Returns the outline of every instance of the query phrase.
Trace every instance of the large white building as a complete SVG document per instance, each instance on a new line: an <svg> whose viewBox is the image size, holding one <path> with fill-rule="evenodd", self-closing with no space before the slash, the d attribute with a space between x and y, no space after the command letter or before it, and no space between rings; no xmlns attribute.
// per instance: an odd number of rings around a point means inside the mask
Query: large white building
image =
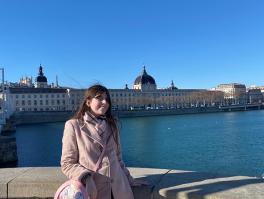
<svg viewBox="0 0 264 199"><path fill-rule="evenodd" d="M157 89L157 87L155 79L147 73L145 65L141 74L136 78L130 90L127 85L124 89L109 89L114 110L120 110L153 109L169 109L190 107L209 106L213 106L222 104L224 100L224 93L220 91L214 91L202 89L179 89L175 87L173 81L169 87L165 89ZM7 86L6 95L8 114L10 115L15 112L24 111L75 111L78 107L84 96L85 89L62 88L58 87L53 87L49 85L47 79L44 75L42 66L40 66L38 75L34 84L31 78L23 79L17 84L11 84Z"/></svg>

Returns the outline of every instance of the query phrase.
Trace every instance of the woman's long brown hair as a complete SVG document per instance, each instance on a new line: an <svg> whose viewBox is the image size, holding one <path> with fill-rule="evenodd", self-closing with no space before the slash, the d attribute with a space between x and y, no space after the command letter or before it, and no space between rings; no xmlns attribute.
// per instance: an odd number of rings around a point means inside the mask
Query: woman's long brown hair
<svg viewBox="0 0 264 199"><path fill-rule="evenodd" d="M83 117L87 111L91 113L90 107L87 106L87 100L90 100L96 96L100 95L104 93L108 96L107 97L106 101L108 102L109 106L109 107L106 113L105 114L107 122L109 123L113 134L114 139L118 147L120 146L119 139L119 130L117 124L117 119L113 116L111 111L112 109L112 105L110 96L109 92L107 88L99 84L97 84L88 88L85 93L84 98L81 104L80 105L79 109L73 117L75 119L83 120Z"/></svg>

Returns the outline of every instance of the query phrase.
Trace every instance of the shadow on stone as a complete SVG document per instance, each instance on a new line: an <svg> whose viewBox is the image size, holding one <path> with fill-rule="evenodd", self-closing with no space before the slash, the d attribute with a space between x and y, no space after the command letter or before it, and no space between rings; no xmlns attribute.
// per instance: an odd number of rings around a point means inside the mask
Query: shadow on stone
<svg viewBox="0 0 264 199"><path fill-rule="evenodd" d="M253 177L239 176L223 176L205 173L199 172L180 171L172 170L163 176L159 183L155 185L153 192L154 199L162 199L166 198L181 199L254 199L264 199L264 183L263 179Z"/></svg>

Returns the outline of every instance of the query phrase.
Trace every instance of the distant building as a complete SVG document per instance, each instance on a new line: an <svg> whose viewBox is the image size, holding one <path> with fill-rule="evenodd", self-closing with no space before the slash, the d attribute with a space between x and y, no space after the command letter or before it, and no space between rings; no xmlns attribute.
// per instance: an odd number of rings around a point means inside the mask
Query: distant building
<svg viewBox="0 0 264 199"><path fill-rule="evenodd" d="M223 102L224 98L223 92L217 91L210 91L203 89L179 89L175 86L172 80L170 87L163 89L157 89L156 80L146 72L145 66L143 66L143 70L141 74L137 77L134 82L133 89L128 89L127 84L125 89L109 89L114 109L124 110L143 109L169 109L189 107L212 106L219 105Z"/></svg>
<svg viewBox="0 0 264 199"><path fill-rule="evenodd" d="M27 77L22 77L19 82L19 87L34 87L33 83L32 82L32 77L29 77L25 76Z"/></svg>
<svg viewBox="0 0 264 199"><path fill-rule="evenodd" d="M245 104L247 100L246 95L246 86L243 84L234 83L230 83L228 84L221 84L216 87L216 90L224 92L225 105L226 104L230 105L233 104Z"/></svg>
<svg viewBox="0 0 264 199"><path fill-rule="evenodd" d="M263 95L261 91L261 89L257 88L248 88L247 91L247 103L252 104L259 104L263 102Z"/></svg>
<svg viewBox="0 0 264 199"><path fill-rule="evenodd" d="M8 95L9 101L11 105L10 110L11 112L22 111L65 111L67 110L69 97L68 96L67 89L59 88L13 88L11 87L7 90L9 90Z"/></svg>
<svg viewBox="0 0 264 199"><path fill-rule="evenodd" d="M109 89L112 101L112 106L114 110L129 110L152 109L170 109L194 107L217 106L224 103L224 93L221 91L214 91L202 89L178 89L172 80L170 87L163 89L157 89L156 80L146 72L145 65L141 74L135 79L134 84L130 90L126 84L125 89ZM32 78L21 79L19 84L16 83L7 85L6 98L7 96L9 114L21 111L76 111L78 108L81 101L83 100L85 89L62 88L58 88L58 83L56 80L56 87L53 85L48 85L47 79L44 75L42 66L40 66L38 75L35 82L35 86L33 87Z"/></svg>

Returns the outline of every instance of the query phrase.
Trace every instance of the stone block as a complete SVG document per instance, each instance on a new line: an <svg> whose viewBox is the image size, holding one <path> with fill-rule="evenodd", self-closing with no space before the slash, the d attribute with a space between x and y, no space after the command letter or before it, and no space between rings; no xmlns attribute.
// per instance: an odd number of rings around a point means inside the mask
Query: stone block
<svg viewBox="0 0 264 199"><path fill-rule="evenodd" d="M128 168L132 176L135 178L146 180L150 184L147 186L142 186L136 187L138 186L132 187L135 199L152 199L152 193L154 188L160 181L165 173L166 173L170 170L165 169L161 169L143 168Z"/></svg>
<svg viewBox="0 0 264 199"><path fill-rule="evenodd" d="M7 192L8 194L8 183L10 182L28 170L30 168L1 168L0 171L0 198L6 198L8 197Z"/></svg>
<svg viewBox="0 0 264 199"><path fill-rule="evenodd" d="M159 185L155 189L154 194L154 199L162 199L166 198L171 199L254 199L264 199L264 181L261 179L253 177L239 176L224 176L216 175L205 173L198 172L182 171L172 170L162 178L162 180Z"/></svg>
<svg viewBox="0 0 264 199"><path fill-rule="evenodd" d="M8 197L11 198L53 198L56 191L61 184L67 180L66 176L61 172L60 167L36 167L29 170L13 180L13 181L9 183L8 188Z"/></svg>

